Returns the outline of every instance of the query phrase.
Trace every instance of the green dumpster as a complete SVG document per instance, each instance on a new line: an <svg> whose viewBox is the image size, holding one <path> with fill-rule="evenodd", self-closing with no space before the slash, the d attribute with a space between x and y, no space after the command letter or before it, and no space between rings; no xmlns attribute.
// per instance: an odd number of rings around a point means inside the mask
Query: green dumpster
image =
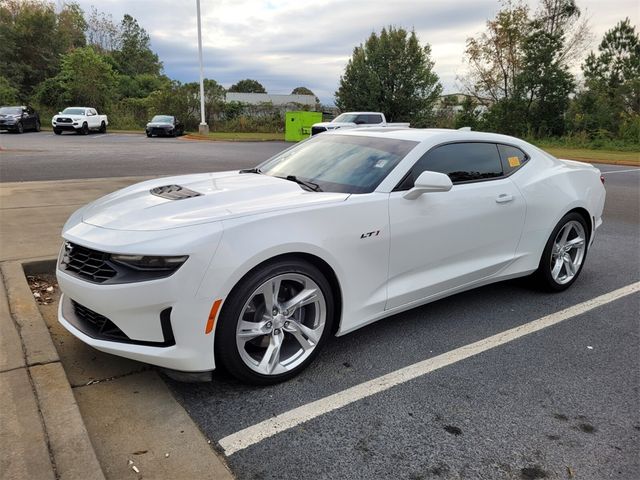
<svg viewBox="0 0 640 480"><path fill-rule="evenodd" d="M300 141L310 136L312 124L322 122L322 112L298 111L292 111L290 112L286 112L285 119L285 141L296 142Z"/></svg>

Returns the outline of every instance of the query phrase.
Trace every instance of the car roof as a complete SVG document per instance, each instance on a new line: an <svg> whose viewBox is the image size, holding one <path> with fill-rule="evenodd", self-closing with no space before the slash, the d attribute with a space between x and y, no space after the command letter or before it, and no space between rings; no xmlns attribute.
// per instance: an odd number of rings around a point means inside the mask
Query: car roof
<svg viewBox="0 0 640 480"><path fill-rule="evenodd" d="M429 128L424 129L412 128L392 128L387 127L377 128L368 127L366 128L343 129L327 132L323 132L322 135L347 135L383 138L390 138L400 140L405 140L419 142L426 142L434 144L452 141L469 141L492 142L522 145L529 145L528 143L515 137L499 134L466 130L441 129Z"/></svg>

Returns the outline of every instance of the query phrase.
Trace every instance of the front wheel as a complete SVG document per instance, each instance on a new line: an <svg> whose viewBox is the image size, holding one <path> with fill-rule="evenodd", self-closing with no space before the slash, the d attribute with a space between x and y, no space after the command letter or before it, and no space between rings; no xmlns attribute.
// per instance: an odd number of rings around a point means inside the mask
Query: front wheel
<svg viewBox="0 0 640 480"><path fill-rule="evenodd" d="M87 135L89 134L89 130L88 125L85 121L82 126L79 132L82 135Z"/></svg>
<svg viewBox="0 0 640 480"><path fill-rule="evenodd" d="M17 125L17 133L22 134L24 131L24 127L21 121Z"/></svg>
<svg viewBox="0 0 640 480"><path fill-rule="evenodd" d="M105 133L107 132L107 127L105 121L101 122L101 126L100 127L99 132L104 134Z"/></svg>
<svg viewBox="0 0 640 480"><path fill-rule="evenodd" d="M587 253L589 238L589 229L583 217L577 213L573 212L564 216L557 225L550 236L544 249L538 269L534 275L537 279L540 286L547 290L559 292L567 289L576 281L584 265Z"/></svg>
<svg viewBox="0 0 640 480"><path fill-rule="evenodd" d="M215 340L215 349L218 362L239 380L256 385L268 385L287 380L300 372L312 362L331 332L334 310L334 302L330 285L322 273L314 266L304 261L292 259L266 265L249 274L233 290L227 299L220 315Z"/></svg>
<svg viewBox="0 0 640 480"><path fill-rule="evenodd" d="M59 128L54 128L53 130L55 135L60 135L62 134L62 130L58 129Z"/></svg>

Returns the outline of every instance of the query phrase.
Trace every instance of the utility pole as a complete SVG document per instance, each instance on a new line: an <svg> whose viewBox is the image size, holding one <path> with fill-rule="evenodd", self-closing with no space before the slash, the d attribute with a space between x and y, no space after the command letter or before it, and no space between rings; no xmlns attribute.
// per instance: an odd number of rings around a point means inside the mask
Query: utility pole
<svg viewBox="0 0 640 480"><path fill-rule="evenodd" d="M203 61L202 50L201 25L200 0L196 0L197 10L197 20L198 42L199 56L200 78L200 95L201 117L201 121L199 125L199 133L205 135L209 134L209 127L206 122L205 118L204 93Z"/></svg>

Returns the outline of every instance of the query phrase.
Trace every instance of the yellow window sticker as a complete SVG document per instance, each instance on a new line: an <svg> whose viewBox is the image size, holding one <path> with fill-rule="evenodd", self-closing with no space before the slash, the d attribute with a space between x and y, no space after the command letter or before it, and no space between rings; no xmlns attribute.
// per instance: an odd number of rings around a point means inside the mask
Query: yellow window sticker
<svg viewBox="0 0 640 480"><path fill-rule="evenodd" d="M508 160L509 166L513 168L516 167L520 166L521 163L519 158L516 156L511 156L513 157L508 157Z"/></svg>

